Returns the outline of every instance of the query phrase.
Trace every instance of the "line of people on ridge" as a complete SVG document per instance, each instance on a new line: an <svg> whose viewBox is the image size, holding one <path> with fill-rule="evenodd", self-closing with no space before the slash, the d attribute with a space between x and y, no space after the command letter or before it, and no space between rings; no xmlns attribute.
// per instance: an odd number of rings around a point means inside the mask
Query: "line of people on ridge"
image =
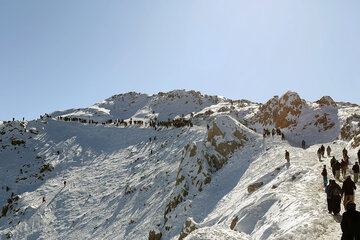
<svg viewBox="0 0 360 240"><path fill-rule="evenodd" d="M341 169L344 180L342 187L337 184L335 180L329 180L329 185L328 185L326 165L324 165L322 171L323 181L327 198L327 205L329 213L333 213L335 215L339 214L341 209L341 200L343 197L343 203L345 211L342 216L341 227L343 233L341 239L360 239L360 212L356 211L355 196L356 184L358 181L359 169L359 165L357 161L352 168L354 175L354 180L353 182L350 175L346 175L346 169L349 163L349 155L345 147L343 150L343 155L342 164L337 161L333 155L332 160L331 158L330 162L332 166L332 172L334 177L339 180L340 176L340 169ZM323 158L324 154L325 147L322 145L318 154L320 153ZM328 156L330 157L331 152L331 148L329 146L327 149ZM358 152L358 160L360 160L360 148Z"/></svg>
<svg viewBox="0 0 360 240"><path fill-rule="evenodd" d="M263 129L263 138L266 138L268 136L273 136L277 135L282 137L280 138L283 140L285 140L285 137L284 132L283 134L279 128L275 128L277 129L272 129L271 131L268 129Z"/></svg>
<svg viewBox="0 0 360 240"><path fill-rule="evenodd" d="M341 226L342 234L342 240L360 240L360 212L356 210L356 204L354 203L355 197L356 183L358 182L359 168L359 163L356 161L352 168L354 175L354 180L353 182L350 175L346 176L346 172L349 162L348 150L344 147L343 152L343 158L341 163L333 156L330 161L332 169L333 175L336 179L340 180L340 169L344 180L342 188L337 184L335 180L330 180L328 186L328 178L326 165L323 166L322 177L323 175L323 181L327 198L327 203L329 214L334 213L334 215L339 215L341 208L341 199L344 198L343 201L345 211L342 216ZM321 157L325 157L325 147L322 145L317 152L319 160L321 162ZM285 149L285 158L289 164L290 161L290 153ZM331 148L329 145L326 149L329 158L331 155ZM357 153L358 161L360 161L360 148ZM303 139L301 147L305 149L305 142Z"/></svg>

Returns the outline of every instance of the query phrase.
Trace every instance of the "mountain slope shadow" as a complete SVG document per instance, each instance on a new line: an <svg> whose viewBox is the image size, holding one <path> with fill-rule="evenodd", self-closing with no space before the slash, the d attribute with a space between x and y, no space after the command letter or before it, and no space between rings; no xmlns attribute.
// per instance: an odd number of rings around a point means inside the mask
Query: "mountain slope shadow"
<svg viewBox="0 0 360 240"><path fill-rule="evenodd" d="M199 195L194 194L194 198L190 199L190 204L183 203L179 204L181 210L181 206L192 207L186 212L177 212L178 219L182 215L185 223L186 218L191 217L197 222L203 222L214 210L219 203L225 197L235 188L236 188L240 180L252 162L259 157L259 156L265 148L262 141L258 141L258 145L254 146L257 150L256 154L250 155L248 149L246 150L241 149L235 152L224 167L212 175L212 179L211 184L207 185ZM214 225L218 219L214 219ZM174 226L174 228L178 228L182 226Z"/></svg>

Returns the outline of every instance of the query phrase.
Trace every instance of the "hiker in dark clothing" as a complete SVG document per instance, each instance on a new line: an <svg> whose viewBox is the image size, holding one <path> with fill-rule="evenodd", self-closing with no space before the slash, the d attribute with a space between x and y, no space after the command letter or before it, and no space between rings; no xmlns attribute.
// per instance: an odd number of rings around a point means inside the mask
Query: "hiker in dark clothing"
<svg viewBox="0 0 360 240"><path fill-rule="evenodd" d="M283 132L281 135L281 139L284 140L285 140L285 136Z"/></svg>
<svg viewBox="0 0 360 240"><path fill-rule="evenodd" d="M347 155L344 156L344 161L346 164L347 166L349 163L349 156Z"/></svg>
<svg viewBox="0 0 360 240"><path fill-rule="evenodd" d="M335 178L339 179L340 177L340 172L341 166L340 162L336 160L335 165L334 163L335 173Z"/></svg>
<svg viewBox="0 0 360 240"><path fill-rule="evenodd" d="M320 148L321 148L321 153L322 157L324 157L325 149L325 148L322 144Z"/></svg>
<svg viewBox="0 0 360 240"><path fill-rule="evenodd" d="M330 161L331 166L333 175L335 178L335 167L334 166L336 162L335 156L334 158L334 155Z"/></svg>
<svg viewBox="0 0 360 240"><path fill-rule="evenodd" d="M341 172L344 179L345 177L347 168L347 164L343 159L341 162Z"/></svg>
<svg viewBox="0 0 360 240"><path fill-rule="evenodd" d="M333 208L333 212L335 216L336 215L340 212L341 206L341 196L342 192L341 187L337 184L335 180L334 179L334 183L332 191Z"/></svg>
<svg viewBox="0 0 360 240"><path fill-rule="evenodd" d="M285 158L289 164L290 161L290 156L288 151L286 149L285 151Z"/></svg>
<svg viewBox="0 0 360 240"><path fill-rule="evenodd" d="M317 152L317 155L320 162L321 160L321 154L322 156L321 152L321 148L319 148Z"/></svg>
<svg viewBox="0 0 360 240"><path fill-rule="evenodd" d="M331 209L333 209L332 202L332 192L330 191L331 189L332 186L333 188L333 181L335 180L329 180L329 185L326 186L325 191L327 195L327 204L329 213L331 214L333 210Z"/></svg>
<svg viewBox="0 0 360 240"><path fill-rule="evenodd" d="M281 135L281 131L278 127L276 130L277 135L280 136Z"/></svg>
<svg viewBox="0 0 360 240"><path fill-rule="evenodd" d="M354 175L354 183L357 183L358 182L359 168L358 162L356 162L354 166L352 168Z"/></svg>
<svg viewBox="0 0 360 240"><path fill-rule="evenodd" d="M302 140L302 148L305 149L306 145L305 140Z"/></svg>
<svg viewBox="0 0 360 240"><path fill-rule="evenodd" d="M323 168L323 170L321 174L323 177L324 188L325 187L326 187L328 182L327 177L327 172L326 165L324 165Z"/></svg>
<svg viewBox="0 0 360 240"><path fill-rule="evenodd" d="M356 211L356 205L354 202L350 201L346 204L346 211L347 212L343 213L341 224L341 228L343 233L341 239L342 240L354 240L352 239L359 240L360 238L360 212Z"/></svg>
<svg viewBox="0 0 360 240"><path fill-rule="evenodd" d="M360 161L360 149L359 149L357 154L358 158L358 161Z"/></svg>
<svg viewBox="0 0 360 240"><path fill-rule="evenodd" d="M341 196L342 191L340 187L335 181L336 180L330 180L330 184L327 186L325 190L327 194L327 198L328 208L329 213L331 214L333 211L334 215L336 215L340 212Z"/></svg>
<svg viewBox="0 0 360 240"><path fill-rule="evenodd" d="M344 146L343 152L342 150L343 154L343 158L344 157L346 156L348 152L346 148Z"/></svg>
<svg viewBox="0 0 360 240"><path fill-rule="evenodd" d="M326 150L327 152L327 154L330 158L331 151L331 147L329 145Z"/></svg>
<svg viewBox="0 0 360 240"><path fill-rule="evenodd" d="M356 187L354 182L352 181L350 176L347 176L346 180L343 182L342 191L342 192L344 196L344 200L343 201L345 207L347 205L345 204L349 201L355 202L354 201L354 190L356 190Z"/></svg>

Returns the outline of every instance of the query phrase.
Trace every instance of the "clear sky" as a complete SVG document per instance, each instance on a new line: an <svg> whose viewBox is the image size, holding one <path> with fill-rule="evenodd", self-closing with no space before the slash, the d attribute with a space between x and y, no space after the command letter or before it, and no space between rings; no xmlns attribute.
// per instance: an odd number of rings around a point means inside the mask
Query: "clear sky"
<svg viewBox="0 0 360 240"><path fill-rule="evenodd" d="M13 117L31 119L38 118L40 114L72 108L86 107L113 95L133 91L152 94L177 89L197 90L204 94L219 95L234 99L245 99L264 103L275 95L281 95L288 90L297 91L305 100L314 101L325 95L330 95L334 100L360 104L360 0L341 1L337 0L223 0L144 1L140 0L63 0L59 1L39 0L0 0L0 120L9 120Z"/></svg>

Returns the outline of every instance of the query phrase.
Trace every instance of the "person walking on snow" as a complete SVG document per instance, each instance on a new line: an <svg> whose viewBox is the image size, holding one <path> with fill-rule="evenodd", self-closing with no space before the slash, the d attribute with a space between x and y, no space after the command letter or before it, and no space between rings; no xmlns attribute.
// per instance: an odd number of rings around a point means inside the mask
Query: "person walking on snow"
<svg viewBox="0 0 360 240"><path fill-rule="evenodd" d="M328 157L330 157L331 151L331 147L329 145L326 150L327 152Z"/></svg>
<svg viewBox="0 0 360 240"><path fill-rule="evenodd" d="M317 152L317 155L320 162L321 160L321 148L319 148Z"/></svg>
<svg viewBox="0 0 360 240"><path fill-rule="evenodd" d="M321 174L323 177L324 188L325 187L326 187L328 182L327 178L327 174L326 165L324 165L323 168L323 170Z"/></svg>
<svg viewBox="0 0 360 240"><path fill-rule="evenodd" d="M356 205L353 201L349 201L346 205L346 211L347 212L343 213L341 224L341 229L343 233L341 239L342 240L351 240L355 239L356 240L360 239L360 212L356 210Z"/></svg>
<svg viewBox="0 0 360 240"><path fill-rule="evenodd" d="M347 176L345 181L343 182L342 191L342 195L344 195L344 201L343 199L344 207L345 207L348 201L354 201L354 190L356 190L356 187L354 182L352 181L350 176Z"/></svg>
<svg viewBox="0 0 360 240"><path fill-rule="evenodd" d="M334 181L333 186L332 193L333 207L333 211L334 215L335 215L339 214L341 207L341 197L342 191L341 187L337 184L335 180L332 181Z"/></svg>
<svg viewBox="0 0 360 240"><path fill-rule="evenodd" d="M302 148L305 149L306 147L306 145L305 140L302 140Z"/></svg>
<svg viewBox="0 0 360 240"><path fill-rule="evenodd" d="M345 178L347 167L347 165L345 161L343 160L342 159L341 166L341 171L343 178Z"/></svg>
<svg viewBox="0 0 360 240"><path fill-rule="evenodd" d="M347 154L348 152L346 148L344 146L343 152L342 150L343 154L343 159Z"/></svg>
<svg viewBox="0 0 360 240"><path fill-rule="evenodd" d="M332 203L332 194L331 189L333 186L333 180L329 180L329 185L328 185L325 187L325 191L327 195L327 203L329 214L331 214L333 210Z"/></svg>
<svg viewBox="0 0 360 240"><path fill-rule="evenodd" d="M335 166L334 168L336 161L335 157L334 155L330 161L331 166L333 175L335 178Z"/></svg>
<svg viewBox="0 0 360 240"><path fill-rule="evenodd" d="M333 212L335 216L336 215L340 212L341 196L342 191L340 187L336 182L335 180L329 180L330 184L325 188L325 192L327 193L327 196L328 210L330 214Z"/></svg>
<svg viewBox="0 0 360 240"><path fill-rule="evenodd" d="M355 164L352 168L354 175L354 183L357 183L358 182L359 168L358 162L355 162Z"/></svg>
<svg viewBox="0 0 360 240"><path fill-rule="evenodd" d="M335 171L335 178L339 180L340 176L341 163L340 165L340 163L337 159L334 165Z"/></svg>
<svg viewBox="0 0 360 240"><path fill-rule="evenodd" d="M321 147L321 153L322 157L324 157L325 149L325 148L322 144Z"/></svg>
<svg viewBox="0 0 360 240"><path fill-rule="evenodd" d="M285 151L285 158L289 164L290 161L290 156L288 151L286 149Z"/></svg>
<svg viewBox="0 0 360 240"><path fill-rule="evenodd" d="M346 154L344 157L344 161L346 164L347 166L349 163L349 156Z"/></svg>

